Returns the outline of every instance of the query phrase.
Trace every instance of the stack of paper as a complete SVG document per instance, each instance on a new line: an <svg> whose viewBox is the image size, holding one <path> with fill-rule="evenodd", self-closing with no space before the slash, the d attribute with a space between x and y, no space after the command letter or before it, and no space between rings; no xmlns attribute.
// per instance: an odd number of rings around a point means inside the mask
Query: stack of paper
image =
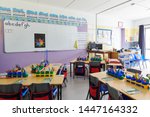
<svg viewBox="0 0 150 117"><path fill-rule="evenodd" d="M111 77L104 77L106 78L102 78L102 80L107 81L111 81L115 79Z"/></svg>
<svg viewBox="0 0 150 117"><path fill-rule="evenodd" d="M21 84L27 79L20 79L16 81L15 80L15 84Z"/></svg>
<svg viewBox="0 0 150 117"><path fill-rule="evenodd" d="M44 78L43 81L43 83L50 83L51 82L51 78Z"/></svg>
<svg viewBox="0 0 150 117"><path fill-rule="evenodd" d="M131 94L129 95L140 93L142 91L140 91L135 88L126 88L128 89L123 89L126 93Z"/></svg>

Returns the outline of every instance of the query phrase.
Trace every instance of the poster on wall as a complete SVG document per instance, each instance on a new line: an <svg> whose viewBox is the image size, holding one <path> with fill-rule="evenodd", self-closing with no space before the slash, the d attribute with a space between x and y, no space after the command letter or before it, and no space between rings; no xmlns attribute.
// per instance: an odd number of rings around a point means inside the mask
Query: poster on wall
<svg viewBox="0 0 150 117"><path fill-rule="evenodd" d="M45 34L43 34L35 33L34 36L34 44L35 48L45 48Z"/></svg>
<svg viewBox="0 0 150 117"><path fill-rule="evenodd" d="M110 45L112 44L112 30L108 29L97 29L97 42L100 43Z"/></svg>

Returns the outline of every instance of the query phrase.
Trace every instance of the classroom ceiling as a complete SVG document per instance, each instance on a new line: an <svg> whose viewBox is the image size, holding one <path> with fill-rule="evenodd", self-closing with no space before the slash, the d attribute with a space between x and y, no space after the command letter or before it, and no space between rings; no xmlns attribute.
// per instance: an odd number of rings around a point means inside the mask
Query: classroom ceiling
<svg viewBox="0 0 150 117"><path fill-rule="evenodd" d="M48 5L65 9L71 10L75 10L85 12L97 14L96 13L102 14L106 14L114 16L122 19L133 20L149 17L150 17L150 0L24 0L22 1L34 2L40 4L44 4Z"/></svg>

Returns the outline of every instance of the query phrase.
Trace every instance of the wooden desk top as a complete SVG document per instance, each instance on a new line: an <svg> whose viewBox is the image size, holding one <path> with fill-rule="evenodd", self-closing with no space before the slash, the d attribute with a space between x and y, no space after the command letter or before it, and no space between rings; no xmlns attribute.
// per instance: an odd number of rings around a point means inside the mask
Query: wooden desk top
<svg viewBox="0 0 150 117"><path fill-rule="evenodd" d="M32 84L33 83L45 83L44 79L45 81L45 79L49 79L49 77L30 77L26 78L6 78L0 79L0 84L9 84L20 83L24 86L28 86ZM48 82L52 85L59 85L63 84L64 76L65 75L57 75L51 79L52 80Z"/></svg>
<svg viewBox="0 0 150 117"><path fill-rule="evenodd" d="M111 50L87 50L88 53L106 53L113 52Z"/></svg>
<svg viewBox="0 0 150 117"><path fill-rule="evenodd" d="M50 83L52 85L62 85L63 84L64 76L65 75L57 75L56 77L55 75L55 79L54 77Z"/></svg>
<svg viewBox="0 0 150 117"><path fill-rule="evenodd" d="M8 77L4 78L0 78L0 84L13 84L17 82L17 81L23 84L23 86L28 86L33 83L44 83L44 79L48 78L47 79L50 77L36 77L35 74L31 73L31 65L28 66L24 68L26 69L26 70L29 74L30 75L26 78L6 78ZM57 75L55 74L55 75L50 82L51 85L60 85L62 84L64 79L64 75ZM56 73L58 70L61 64L50 64L49 66L50 68L53 67L55 72Z"/></svg>
<svg viewBox="0 0 150 117"><path fill-rule="evenodd" d="M46 68L50 67L50 70L53 66L54 71L56 71L57 72L59 68L62 64L58 63L59 64L49 64ZM27 66L26 65L25 69L27 73L31 73L31 67L32 65L36 65L37 64L32 64Z"/></svg>
<svg viewBox="0 0 150 117"><path fill-rule="evenodd" d="M135 54L137 52L128 52L126 51L118 54L120 55L118 56L123 55Z"/></svg>
<svg viewBox="0 0 150 117"><path fill-rule="evenodd" d="M110 63L108 64L106 65L108 66L124 66L120 63Z"/></svg>
<svg viewBox="0 0 150 117"><path fill-rule="evenodd" d="M95 77L99 79L99 81L101 81L103 83L108 83L108 84L116 89L122 93L133 99L138 100L150 100L150 91L147 89L145 89L139 86L137 86L128 82L124 79L125 80L120 80L116 78L113 79L115 80L111 80L107 81L102 78L113 78L113 77L106 74L106 72L98 72L100 73L96 73L90 74L90 75ZM124 90L129 88L135 88L140 91L142 92L135 94L133 94L131 95L125 92Z"/></svg>
<svg viewBox="0 0 150 117"><path fill-rule="evenodd" d="M81 62L84 62L85 64L89 64L90 61L88 60L88 61L81 61ZM72 60L72 61L70 61L70 63L75 63L75 62L78 62L77 60ZM106 62L104 60L100 62L101 64L106 64ZM80 61L79 62L80 62Z"/></svg>

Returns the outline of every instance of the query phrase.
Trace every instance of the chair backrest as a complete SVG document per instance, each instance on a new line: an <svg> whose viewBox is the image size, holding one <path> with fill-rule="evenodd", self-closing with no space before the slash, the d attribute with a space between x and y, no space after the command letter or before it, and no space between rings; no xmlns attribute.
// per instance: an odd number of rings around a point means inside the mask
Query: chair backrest
<svg viewBox="0 0 150 117"><path fill-rule="evenodd" d="M67 78L67 69L66 65L62 65L64 66L60 66L60 67L56 74L59 75L64 75L64 78Z"/></svg>
<svg viewBox="0 0 150 117"><path fill-rule="evenodd" d="M89 76L89 89L90 97L95 100L99 100L100 98L100 84L99 80L95 77L91 76Z"/></svg>
<svg viewBox="0 0 150 117"><path fill-rule="evenodd" d="M136 59L136 58L135 54L130 54L129 57L130 61L135 61Z"/></svg>
<svg viewBox="0 0 150 117"><path fill-rule="evenodd" d="M21 97L22 93L22 84L9 84L7 85L0 85L0 100L18 100L22 99L22 95Z"/></svg>
<svg viewBox="0 0 150 117"><path fill-rule="evenodd" d="M139 53L135 54L134 55L136 60L141 60L142 58L141 54L137 54Z"/></svg>
<svg viewBox="0 0 150 117"><path fill-rule="evenodd" d="M65 64L64 65L62 71L61 75L62 73L64 76L64 78L67 78L67 68Z"/></svg>
<svg viewBox="0 0 150 117"><path fill-rule="evenodd" d="M34 83L30 85L29 88L32 101L33 100L51 100L52 98L52 89L49 83L44 83L36 84Z"/></svg>
<svg viewBox="0 0 150 117"><path fill-rule="evenodd" d="M126 70L133 73L137 73L141 74L143 72L141 70L133 69L134 68L130 68Z"/></svg>
<svg viewBox="0 0 150 117"><path fill-rule="evenodd" d="M89 72L91 73L100 72L101 70L100 62L93 61L89 63Z"/></svg>
<svg viewBox="0 0 150 117"><path fill-rule="evenodd" d="M108 92L111 100L122 100L123 98L121 95L121 93L119 91L112 87L107 83L106 84L108 88Z"/></svg>
<svg viewBox="0 0 150 117"><path fill-rule="evenodd" d="M75 71L75 75L80 75L84 76L85 74L85 63L83 62L75 62L74 67L75 65L74 69Z"/></svg>

